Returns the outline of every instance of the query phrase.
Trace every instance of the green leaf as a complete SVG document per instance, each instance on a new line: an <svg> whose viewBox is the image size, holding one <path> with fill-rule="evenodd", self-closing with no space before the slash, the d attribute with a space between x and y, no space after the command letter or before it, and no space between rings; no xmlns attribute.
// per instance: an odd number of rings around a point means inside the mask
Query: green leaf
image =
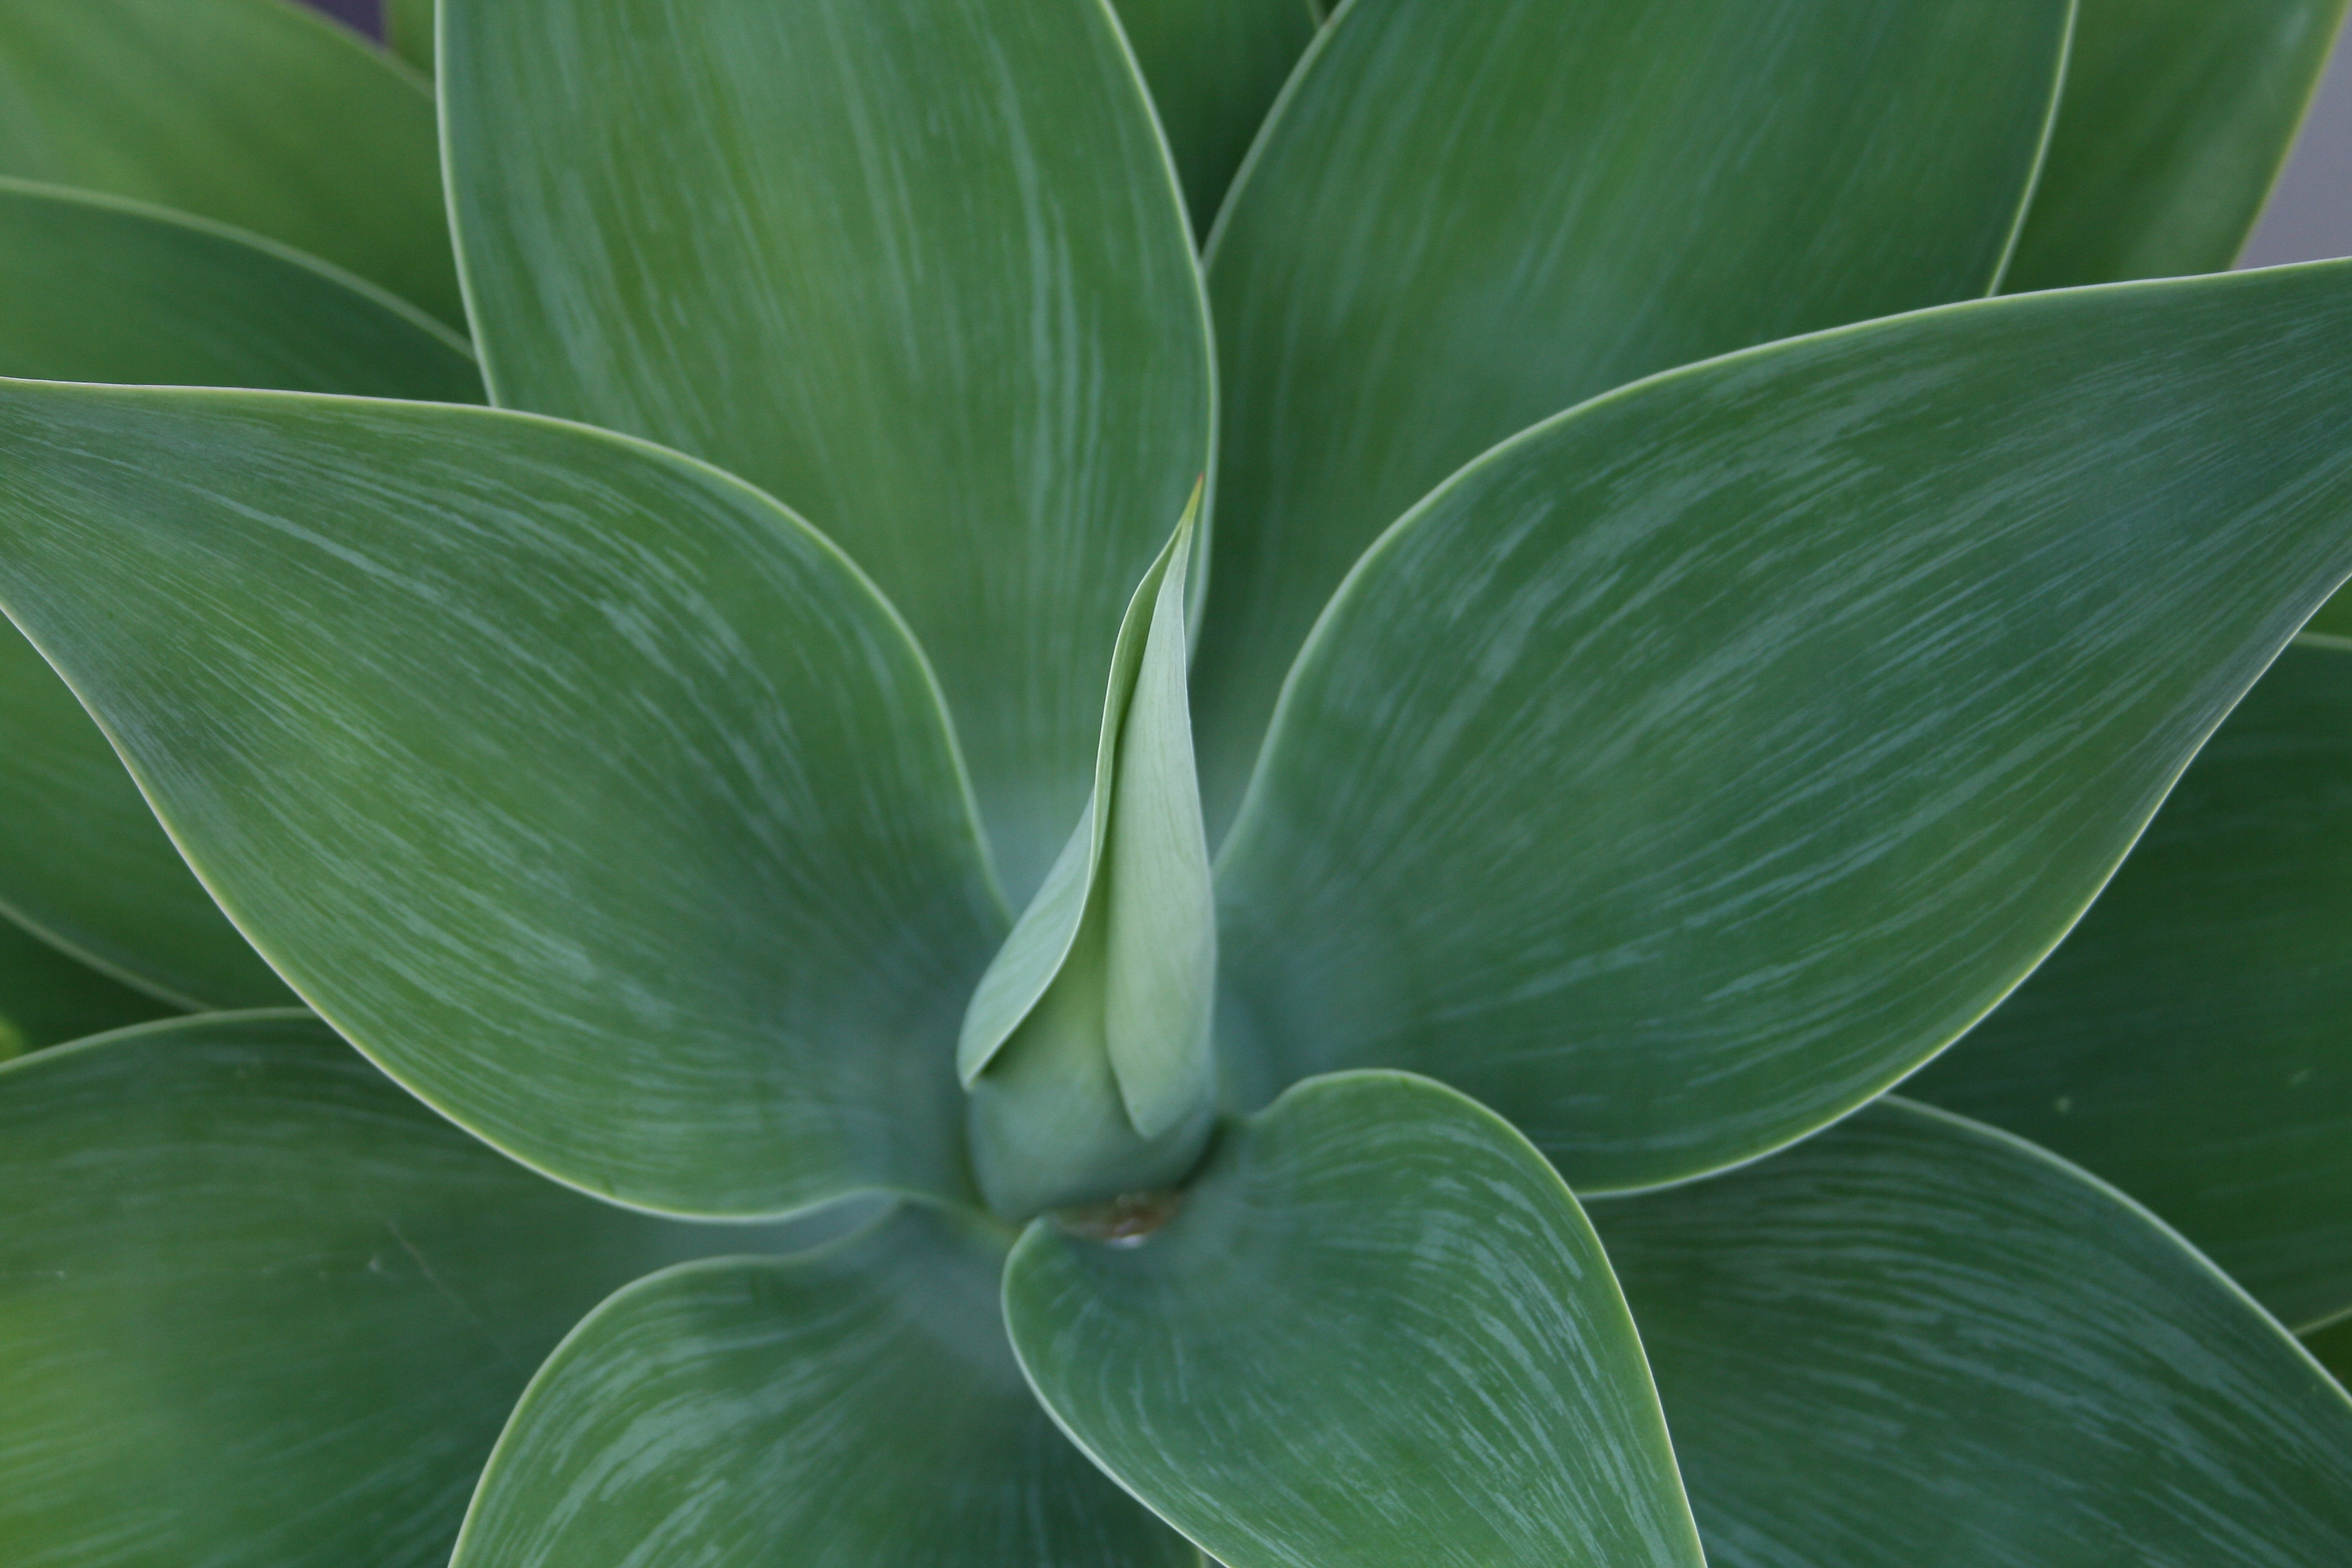
<svg viewBox="0 0 2352 1568"><path fill-rule="evenodd" d="M1463 471L1383 539L1335 599L1295 671L1244 810L1220 858L1222 1029L1247 1104L1301 1077L1348 1067L1400 1067L1447 1080L1525 1130L1581 1191L1679 1180L1766 1152L1870 1099L1974 1024L2036 965L2095 895L2194 752L2352 563L2352 263L1981 301L1772 346L1654 379L1537 427Z"/></svg>
<svg viewBox="0 0 2352 1568"><path fill-rule="evenodd" d="M1321 33L1235 186L1208 252L1223 393L1216 562L1194 682L1212 834L1228 823L1288 666L1324 602L1378 533L1451 471L1531 423L1638 376L1777 338L1990 292L2025 203L2056 91L2071 0L1355 0Z"/></svg>
<svg viewBox="0 0 2352 1568"><path fill-rule="evenodd" d="M2347 1317L2317 1330L2307 1331L2303 1340L2305 1346L2341 1386L2352 1387L2352 1317Z"/></svg>
<svg viewBox="0 0 2352 1568"><path fill-rule="evenodd" d="M422 80L352 32L289 0L11 0L0 8L0 174L95 189L174 207L265 235L365 277L451 324L465 322L443 206L433 97Z"/></svg>
<svg viewBox="0 0 2352 1568"><path fill-rule="evenodd" d="M2167 1219L2288 1324L2308 1324L2352 1309L2352 1062L2344 1047L2352 1008L2352 646L2302 640L2283 654L2189 768L2111 884L2052 957L1986 1020L1905 1087L1906 1093L2026 1136L2116 1184Z"/></svg>
<svg viewBox="0 0 2352 1568"><path fill-rule="evenodd" d="M2222 1274L2133 1203L2033 1146L1955 1118L1891 1100L1760 1165L1686 1188L1591 1206L1647 1346L1713 1568L1883 1568L1891 1563L2122 1563L2155 1568L2301 1568L2338 1560L2352 1531L2352 1402Z"/></svg>
<svg viewBox="0 0 2352 1568"><path fill-rule="evenodd" d="M480 401L480 377L461 341L388 294L283 247L203 221L104 196L0 180L0 300L39 301L38 308L0 310L0 374L62 381L255 386L457 401ZM193 879L102 734L39 655L12 632L0 632L0 903L30 925L105 969L181 1005L272 1005L294 999Z"/></svg>
<svg viewBox="0 0 2352 1568"><path fill-rule="evenodd" d="M656 1210L717 1215L776 1215L868 1185L962 1192L961 1098L950 1067L956 1016L1002 926L935 687L901 624L837 552L765 497L699 464L605 433L493 410L275 394L17 384L0 388L0 602L97 711L200 877L292 987L404 1085L488 1141L562 1180Z"/></svg>
<svg viewBox="0 0 2352 1568"><path fill-rule="evenodd" d="M386 43L404 61L429 77L435 69L434 52L435 0L384 0L383 16Z"/></svg>
<svg viewBox="0 0 2352 1568"><path fill-rule="evenodd" d="M2221 270L2229 268L2254 224L2313 94L2347 7L2342 0L2082 0L2063 100L2045 167L2004 285L2010 292Z"/></svg>
<svg viewBox="0 0 2352 1568"><path fill-rule="evenodd" d="M1321 17L1313 0L1116 0L1116 9L1150 89L1179 172L1196 234L1208 235L1229 184L1297 61L1314 36Z"/></svg>
<svg viewBox="0 0 2352 1568"><path fill-rule="evenodd" d="M1025 1386L1006 1343L997 1298L1003 1244L942 1215L912 1209L863 1235L799 1258L719 1258L674 1268L624 1289L585 1320L540 1372L509 1423L475 1499L452 1568L520 1568L592 1563L764 1563L782 1550L795 1564L921 1563L929 1568L1192 1568L1193 1550L1113 1486L1057 1433Z"/></svg>
<svg viewBox="0 0 2352 1568"><path fill-rule="evenodd" d="M469 403L485 401L480 374L464 341L416 309L359 278L260 237L164 209L89 192L0 178L0 300L39 302L38 307L0 310L0 375L69 381L245 386Z"/></svg>
<svg viewBox="0 0 2352 1568"><path fill-rule="evenodd" d="M795 1233L676 1226L577 1197L498 1156L414 1101L311 1019L283 1012L178 1020L61 1047L0 1068L0 1536L16 1568L252 1563L280 1568L391 1568L444 1563L477 1472L530 1371L583 1310L635 1274L715 1249L790 1245Z"/></svg>
<svg viewBox="0 0 2352 1568"><path fill-rule="evenodd" d="M1202 491L1197 488L1178 529L1133 595L1115 644L1097 750L1094 793L1061 857L971 994L958 1044L958 1072L971 1095L972 1153L978 1184L993 1210L1010 1217L1171 1184L1194 1164L1213 1127L1216 1072L1211 1037L1216 961L1214 901L1191 741L1186 688L1188 575Z"/></svg>
<svg viewBox="0 0 2352 1568"><path fill-rule="evenodd" d="M170 1011L164 1005L81 963L8 919L0 918L0 1062L46 1047L153 1019Z"/></svg>
<svg viewBox="0 0 2352 1568"><path fill-rule="evenodd" d="M1405 1075L1369 1073L1304 1083L1225 1138L1164 1229L1120 1247L1035 1221L1015 1248L1005 1275L1006 1314L1024 1369L1059 1423L1115 1478L1230 1568L1507 1568L1516 1564L1700 1564L1700 1552L1639 1341L1591 1228L1557 1176L1507 1124L1449 1089Z"/></svg>
<svg viewBox="0 0 2352 1568"><path fill-rule="evenodd" d="M1204 306L1181 204L1145 93L1105 0L711 0L681 8L620 0L447 0L445 92L457 219L486 363L498 401L645 436L716 462L783 500L842 545L901 610L939 668L1008 890L1023 900L1038 886L1088 798L1107 659L1129 592L1157 555L1210 455L1213 393Z"/></svg>

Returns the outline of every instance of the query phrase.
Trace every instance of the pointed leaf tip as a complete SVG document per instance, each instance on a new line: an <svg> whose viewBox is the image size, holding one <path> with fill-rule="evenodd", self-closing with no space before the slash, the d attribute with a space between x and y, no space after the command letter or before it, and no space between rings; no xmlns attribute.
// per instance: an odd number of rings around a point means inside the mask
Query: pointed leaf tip
<svg viewBox="0 0 2352 1568"><path fill-rule="evenodd" d="M1223 1055L1255 1104L1301 1076L1360 1065L1423 1070L1472 1094L1528 1132L1584 1192L1662 1184L1757 1156L1858 1107L1969 1028L2040 963L2105 882L2191 755L2352 563L2352 261L1984 300L1790 341L1655 377L1538 426L1463 470L1388 534L1332 603L1294 670L1242 816L1220 852Z"/></svg>
<svg viewBox="0 0 2352 1568"><path fill-rule="evenodd" d="M1098 743L1095 787L1076 832L973 995L959 1043L959 1070L976 1096L975 1158L992 1202L1011 1213L1101 1197L1178 1176L1205 1136L1214 1079L1210 1034L1216 957L1213 899L1192 747L1186 684L1188 588L1204 485L1198 483L1175 531L1132 597L1115 646ZM1006 1053L1027 1058L986 1076Z"/></svg>
<svg viewBox="0 0 2352 1568"><path fill-rule="evenodd" d="M957 1016L1003 923L936 685L901 622L830 543L764 496L699 464L595 430L491 409L288 394L0 382L0 598L103 719L199 877L296 991L404 1085L479 1136L556 1178L647 1209L748 1218L786 1213L869 1186L966 1197L961 1096L948 1068Z"/></svg>

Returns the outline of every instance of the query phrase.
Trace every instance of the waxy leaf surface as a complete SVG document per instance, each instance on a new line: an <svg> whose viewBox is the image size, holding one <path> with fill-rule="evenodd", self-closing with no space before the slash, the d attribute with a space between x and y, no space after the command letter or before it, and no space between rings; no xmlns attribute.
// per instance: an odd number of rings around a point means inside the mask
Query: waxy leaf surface
<svg viewBox="0 0 2352 1568"><path fill-rule="evenodd" d="M87 966L10 920L0 917L0 1062L45 1047L154 1019L172 1011L167 1005Z"/></svg>
<svg viewBox="0 0 2352 1568"><path fill-rule="evenodd" d="M1380 531L1451 471L1532 423L1635 377L1776 338L1990 292L2027 198L2055 90L2071 7L2067 0L1354 0L1326 26L1235 185L1208 253L1223 395L1216 555L1195 683L1210 826L1228 821L1287 666L1341 576Z"/></svg>
<svg viewBox="0 0 2352 1568"><path fill-rule="evenodd" d="M1024 1370L1056 1419L1111 1474L1229 1568L1700 1567L1700 1552L1643 1355L1606 1259L1575 1201L1536 1152L1496 1117L1439 1085L1403 1075L1370 1072L1305 1083L1224 1138L1163 1229L1123 1248L1036 1220L1014 1250L1005 1276L1006 1314Z"/></svg>
<svg viewBox="0 0 2352 1568"><path fill-rule="evenodd" d="M857 1568L882 1563L957 1568L1194 1568L1195 1551L1110 1482L1061 1436L1026 1387L1006 1341L998 1296L1004 1247L958 1220L913 1209L835 1246L795 1258L713 1258L643 1279L599 1307L550 1359L520 1402L485 1474L452 1568L562 1568L583 1563L772 1564L783 1553L796 1568Z"/></svg>
<svg viewBox="0 0 2352 1568"><path fill-rule="evenodd" d="M479 374L459 339L392 297L299 255L211 224L92 194L0 182L0 375L61 381L242 386L478 403ZM181 1005L250 1006L289 1004L294 999L194 880L100 731L40 656L12 631L0 630L0 907L105 968Z"/></svg>
<svg viewBox="0 0 2352 1568"><path fill-rule="evenodd" d="M462 338L414 307L356 277L250 233L120 197L1 178L0 375L68 381L246 386L454 402L484 402L480 374Z"/></svg>
<svg viewBox="0 0 2352 1568"><path fill-rule="evenodd" d="M1905 1093L2021 1134L2110 1181L2173 1225L2290 1326L2352 1310L2352 645L2298 640L2262 679L2192 764L2110 884L2052 957L1988 1018L1905 1087Z"/></svg>
<svg viewBox="0 0 2352 1568"><path fill-rule="evenodd" d="M366 277L453 326L465 322L445 216L432 95L421 79L347 29L289 0L0 0L0 174L92 188L190 212L265 235Z"/></svg>
<svg viewBox="0 0 2352 1568"><path fill-rule="evenodd" d="M292 395L10 384L0 389L0 602L100 716L201 878L299 994L404 1084L485 1139L564 1181L654 1209L705 1215L777 1215L866 1185L961 1190L961 1098L950 1067L956 1016L1002 925L935 688L901 625L835 550L763 496L697 463L602 432L494 410Z"/></svg>
<svg viewBox="0 0 2352 1568"><path fill-rule="evenodd" d="M541 1179L454 1129L383 1078L314 1019L282 1012L173 1021L62 1047L0 1068L0 1537L13 1568L133 1568L266 1563L276 1568L425 1568L445 1563L476 1476L531 1371L583 1311L630 1278L705 1252L789 1243L789 1230L678 1226L593 1202Z"/></svg>
<svg viewBox="0 0 2352 1568"><path fill-rule="evenodd" d="M974 1174L992 1208L1009 1218L1173 1184L1198 1159L1214 1116L1216 1067L1212 1045L1216 939L1211 871L1199 802L1186 697L1188 583L1198 533L1196 502L1132 597L1113 652L1091 799L1062 855L974 990L958 1038L958 1073L971 1093Z"/></svg>
<svg viewBox="0 0 2352 1568"><path fill-rule="evenodd" d="M2044 169L2003 287L2011 292L2221 270L2229 268L2252 227L2292 143L2345 13L2345 0L2082 0L2061 106Z"/></svg>
<svg viewBox="0 0 2352 1568"><path fill-rule="evenodd" d="M1758 1155L1862 1103L1962 1033L2029 973L2090 902L2195 751L2352 562L2352 263L1979 302L1823 334L1659 377L1536 428L1460 473L1382 541L1335 601L1294 673L1248 802L1219 860L1223 1032L1246 1103L1318 1071L1399 1067L1446 1080L1514 1121L1583 1190L1659 1184Z"/></svg>
<svg viewBox="0 0 2352 1568"><path fill-rule="evenodd" d="M1129 594L1164 544L1210 458L1212 395L1205 310L1181 202L1142 86L1105 0L710 0L688 7L621 0L445 0L445 97L457 223L495 399L644 436L711 460L776 495L844 547L899 608L939 668L1009 893L1022 901L1038 886L1087 799L1108 658Z"/></svg>
<svg viewBox="0 0 2352 1568"><path fill-rule="evenodd" d="M1311 40L1320 19L1316 0L1116 0L1116 10L1145 77L1179 172L1197 235L1208 235L1228 186L1294 65Z"/></svg>
<svg viewBox="0 0 2352 1568"><path fill-rule="evenodd" d="M2149 1568L2305 1568L2338 1559L2352 1529L2352 1404L2282 1329L2211 1265L2131 1202L2032 1145L1958 1119L1892 1100L1755 1167L1677 1190L1591 1205L1648 1349L1712 1568L1884 1568L1887 1563L2016 1565L2126 1562Z"/></svg>

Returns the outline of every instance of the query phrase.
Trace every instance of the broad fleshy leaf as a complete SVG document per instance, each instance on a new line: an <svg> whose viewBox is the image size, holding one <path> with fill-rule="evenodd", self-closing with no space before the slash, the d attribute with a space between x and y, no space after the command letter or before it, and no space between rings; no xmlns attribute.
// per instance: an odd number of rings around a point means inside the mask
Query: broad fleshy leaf
<svg viewBox="0 0 2352 1568"><path fill-rule="evenodd" d="M2044 169L2003 287L2010 292L2222 270L2230 266L2253 226L2294 136L2346 11L2343 0L2082 0L2061 107Z"/></svg>
<svg viewBox="0 0 2352 1568"><path fill-rule="evenodd" d="M754 490L688 459L599 431L493 410L265 393L65 386L14 382L0 391L0 602L100 716L199 876L294 989L403 1083L481 1137L560 1179L651 1209L716 1215L776 1215L866 1186L961 1191L961 1096L950 1068L956 1016L1002 926L936 688L890 609L823 538Z"/></svg>
<svg viewBox="0 0 2352 1568"><path fill-rule="evenodd" d="M0 174L96 189L190 212L269 237L363 276L452 325L465 322L445 216L433 100L423 80L347 29L289 0L0 0Z"/></svg>
<svg viewBox="0 0 2352 1568"><path fill-rule="evenodd" d="M2352 1528L2352 1402L2244 1292L2135 1204L2032 1145L1958 1119L1891 1100L1758 1166L1681 1189L1591 1206L1648 1349L1712 1568L1885 1568L1888 1564L2131 1563L2147 1568L2302 1568L2339 1560Z"/></svg>
<svg viewBox="0 0 2352 1568"><path fill-rule="evenodd" d="M899 608L939 667L1008 891L1019 901L1037 888L1087 801L1107 662L1129 594L1160 551L1211 455L1213 395L1205 310L1181 202L1139 78L1105 0L712 0L682 8L631 0L444 0L446 108L457 223L496 400L645 436L713 461L778 496L842 545Z"/></svg>
<svg viewBox="0 0 2352 1568"><path fill-rule="evenodd" d="M2288 1324L2309 1324L2352 1308L2352 645L2299 639L2262 679L2200 755L2084 921L2013 995L1904 1089L1906 1094L2024 1135L2117 1185L2174 1226Z"/></svg>
<svg viewBox="0 0 2352 1568"><path fill-rule="evenodd" d="M1229 184L1297 61L1314 36L1321 17L1315 0L1116 0L1117 12L1144 75L1181 180L1196 234L1208 235Z"/></svg>
<svg viewBox="0 0 2352 1568"><path fill-rule="evenodd" d="M1056 1419L1112 1476L1231 1568L1549 1568L1561 1563L1699 1567L1700 1551L1641 1346L1599 1244L1573 1198L1528 1142L1491 1113L1437 1084L1397 1074L1367 1072L1305 1083L1227 1135L1162 1229L1120 1247L1037 1220L1016 1246L1005 1276L1006 1314L1024 1369Z"/></svg>
<svg viewBox="0 0 2352 1568"><path fill-rule="evenodd" d="M1217 1078L1211 1037L1217 963L1214 900L1192 754L1186 689L1188 583L1202 492L1197 489L1181 525L1132 597L1114 649L1097 751L1094 792L1067 846L972 994L958 1042L958 1072L971 1094L974 1174L992 1208L1009 1217L1171 1184L1194 1164L1213 1127Z"/></svg>
<svg viewBox="0 0 2352 1568"><path fill-rule="evenodd" d="M464 341L419 310L357 277L253 234L154 206L95 193L0 178L0 375L69 381L263 387L451 402L484 402L480 374Z"/></svg>
<svg viewBox="0 0 2352 1568"><path fill-rule="evenodd" d="M384 0L383 15L386 44L403 59L420 72L431 75L435 69L434 53L435 0Z"/></svg>
<svg viewBox="0 0 2352 1568"><path fill-rule="evenodd" d="M62 1042L151 1020L169 1012L166 1005L79 962L8 919L0 916L0 1061Z"/></svg>
<svg viewBox="0 0 2352 1568"><path fill-rule="evenodd" d="M98 195L0 182L0 374L60 381L250 386L478 403L480 377L460 339L389 295L294 252L202 221ZM194 879L102 734L43 658L11 630L0 630L0 906L105 968L183 1005L271 1006L294 999Z"/></svg>
<svg viewBox="0 0 2352 1568"><path fill-rule="evenodd" d="M746 1564L919 1564L931 1568L1194 1568L1194 1550L1097 1472L1056 1430L1028 1390L1006 1342L998 1299L1003 1245L964 1222L918 1208L817 1253L789 1258L719 1258L674 1268L624 1289L586 1319L541 1369L517 1408L484 1475L452 1568L554 1568L591 1563Z"/></svg>
<svg viewBox="0 0 2352 1568"><path fill-rule="evenodd" d="M1236 184L1208 252L1223 393L1216 556L1194 685L1212 833L1228 822L1288 666L1326 599L1380 531L1452 470L1534 422L1635 377L1773 339L1990 292L2026 202L2057 86L2071 0L1355 0L1325 27Z"/></svg>
<svg viewBox="0 0 2352 1568"><path fill-rule="evenodd" d="M1298 1078L1348 1067L1398 1067L1447 1080L1513 1121L1584 1191L1660 1184L1764 1153L1865 1101L1958 1036L2030 973L2094 898L2194 752L2352 563L2352 265L2320 265L1978 302L1822 334L1658 377L1535 428L1455 476L1368 554L1304 651L1219 873L1224 1040L1249 1104Z"/></svg>
<svg viewBox="0 0 2352 1568"><path fill-rule="evenodd" d="M281 1012L177 1020L59 1047L0 1068L0 1537L13 1568L270 1563L275 1568L418 1568L445 1562L475 1477L530 1371L585 1310L637 1274L704 1253L793 1244L794 1230L677 1226L591 1201L532 1175L450 1126L381 1076L314 1019Z"/></svg>

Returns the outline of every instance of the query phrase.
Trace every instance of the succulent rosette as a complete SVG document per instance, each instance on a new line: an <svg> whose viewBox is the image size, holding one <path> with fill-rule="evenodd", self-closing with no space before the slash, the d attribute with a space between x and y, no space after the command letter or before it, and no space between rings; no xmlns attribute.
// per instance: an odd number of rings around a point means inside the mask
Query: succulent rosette
<svg viewBox="0 0 2352 1568"><path fill-rule="evenodd" d="M2352 262L2230 273L2341 18L2341 0L2195 7L2154 0L453 0L393 8L397 58L275 0L0 0L0 1015L22 1055L0 1073L0 1545L10 1563L1187 1565L2321 1563L2352 1546L2352 1402L2299 1339L2352 1310L2352 645L2305 628L2352 570Z"/></svg>

